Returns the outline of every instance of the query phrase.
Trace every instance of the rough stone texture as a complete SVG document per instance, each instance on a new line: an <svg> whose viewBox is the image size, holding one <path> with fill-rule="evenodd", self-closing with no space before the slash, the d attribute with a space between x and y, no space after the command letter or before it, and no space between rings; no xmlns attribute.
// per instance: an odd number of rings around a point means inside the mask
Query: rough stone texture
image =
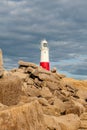
<svg viewBox="0 0 87 130"><path fill-rule="evenodd" d="M0 51L0 67L3 67L3 56L1 48Z"/></svg>
<svg viewBox="0 0 87 130"><path fill-rule="evenodd" d="M2 77L4 73L3 66L3 56L1 48L0 51L0 77Z"/></svg>
<svg viewBox="0 0 87 130"><path fill-rule="evenodd" d="M65 112L65 105L61 100L56 97L52 97L54 98L50 98L48 101L50 105L54 105L58 108L56 109L59 109L60 114Z"/></svg>
<svg viewBox="0 0 87 130"><path fill-rule="evenodd" d="M82 114L80 117L81 123L80 130L87 130L87 112L83 113Z"/></svg>
<svg viewBox="0 0 87 130"><path fill-rule="evenodd" d="M27 95L32 97L36 96L36 97L40 96L40 90L33 86L28 86L28 87L25 92Z"/></svg>
<svg viewBox="0 0 87 130"><path fill-rule="evenodd" d="M50 130L78 130L78 129L80 126L80 119L78 118L79 117L73 114L71 114L69 115L56 117L52 116L45 115L44 118L45 118L45 122L47 126L49 129Z"/></svg>
<svg viewBox="0 0 87 130"><path fill-rule="evenodd" d="M44 87L42 88L40 93L41 97L46 98L51 98L52 96L52 94L49 89L50 88Z"/></svg>
<svg viewBox="0 0 87 130"><path fill-rule="evenodd" d="M85 113L85 107L80 103L79 102L72 99L71 100L64 103L65 105L66 112L67 114L72 113L77 114L79 117L84 111Z"/></svg>
<svg viewBox="0 0 87 130"><path fill-rule="evenodd" d="M21 79L24 80L28 77L27 76L25 73L20 72L16 72L12 75L17 76Z"/></svg>
<svg viewBox="0 0 87 130"><path fill-rule="evenodd" d="M23 66L24 67L30 67L35 68L39 67L35 64L30 62L19 61L18 63L20 68L21 67Z"/></svg>
<svg viewBox="0 0 87 130"><path fill-rule="evenodd" d="M37 101L33 101L35 102L25 104L20 106L13 107L9 109L1 111L0 112L0 130L46 130L45 126L44 125L44 120L43 113L39 104Z"/></svg>
<svg viewBox="0 0 87 130"><path fill-rule="evenodd" d="M18 103L21 92L21 88L22 84L21 80L17 77L11 76L7 76L7 77L0 79L0 102L4 104L9 106L10 105L16 105Z"/></svg>

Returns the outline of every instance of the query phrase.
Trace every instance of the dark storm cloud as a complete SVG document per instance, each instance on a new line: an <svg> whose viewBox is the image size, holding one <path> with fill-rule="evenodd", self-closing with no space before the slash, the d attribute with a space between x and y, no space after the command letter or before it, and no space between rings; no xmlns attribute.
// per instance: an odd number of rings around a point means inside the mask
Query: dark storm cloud
<svg viewBox="0 0 87 130"><path fill-rule="evenodd" d="M83 57L87 55L87 47L86 49L87 41L87 14L86 16L87 1L85 0L46 0L48 1L34 0L31 1L27 0L2 0L4 1L0 1L0 47L6 52L4 53L8 53L8 47L10 47L9 54L13 55L15 49L16 55L21 56L28 56L29 51L33 50L34 48L34 55L38 57L39 53L38 51L39 49L40 39L41 41L44 37L48 40L50 48L50 53L51 61L54 62L60 62L60 69L65 70L66 70L71 73L78 74L86 75L87 69L85 60L87 60ZM62 64L61 63L62 60L71 60L71 65L70 63L66 65ZM73 66L74 68L74 72L70 71ZM81 61L81 66L80 64L79 66L77 61ZM72 59L75 59L75 63L72 62ZM71 68L68 66L72 66Z"/></svg>

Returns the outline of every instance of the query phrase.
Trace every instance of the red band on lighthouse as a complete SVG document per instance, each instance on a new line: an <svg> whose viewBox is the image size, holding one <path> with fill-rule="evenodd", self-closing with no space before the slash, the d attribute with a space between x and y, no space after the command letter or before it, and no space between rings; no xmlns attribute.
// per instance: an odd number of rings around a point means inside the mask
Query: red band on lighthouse
<svg viewBox="0 0 87 130"><path fill-rule="evenodd" d="M42 40L44 41L41 41L41 56L40 67L41 65L44 69L49 70L50 70L49 56L49 51L48 44L46 40Z"/></svg>
<svg viewBox="0 0 87 130"><path fill-rule="evenodd" d="M44 69L49 70L50 70L50 66L49 62L40 62L40 67L41 65Z"/></svg>

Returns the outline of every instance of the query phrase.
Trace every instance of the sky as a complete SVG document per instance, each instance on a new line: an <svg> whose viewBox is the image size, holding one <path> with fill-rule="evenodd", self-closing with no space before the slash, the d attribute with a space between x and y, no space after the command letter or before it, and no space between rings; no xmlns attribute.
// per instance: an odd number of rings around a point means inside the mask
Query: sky
<svg viewBox="0 0 87 130"><path fill-rule="evenodd" d="M69 77L73 77L77 79L87 79L87 0L31 0L0 0L0 48L2 49L4 57L4 65L6 69L10 69L14 67L17 67L18 60L23 60L31 62L33 62L39 65L40 57L40 43L44 38L48 41L50 52L50 60L51 68L56 67L59 73L63 73Z"/></svg>

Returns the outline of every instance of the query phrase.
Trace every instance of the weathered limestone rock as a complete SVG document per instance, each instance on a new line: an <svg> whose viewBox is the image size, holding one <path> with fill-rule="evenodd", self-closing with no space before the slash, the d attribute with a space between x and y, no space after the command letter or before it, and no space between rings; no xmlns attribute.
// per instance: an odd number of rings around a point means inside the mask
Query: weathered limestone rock
<svg viewBox="0 0 87 130"><path fill-rule="evenodd" d="M0 79L0 102L4 104L9 106L10 105L16 105L18 103L21 92L21 88L22 84L21 80L17 77L13 76L7 76L7 77Z"/></svg>
<svg viewBox="0 0 87 130"><path fill-rule="evenodd" d="M55 69L54 67L51 71L52 73L56 73L57 71L56 67Z"/></svg>
<svg viewBox="0 0 87 130"><path fill-rule="evenodd" d="M84 111L85 113L85 108L82 104L77 101L71 99L71 100L64 103L65 104L66 114L73 113L78 115L79 117Z"/></svg>
<svg viewBox="0 0 87 130"><path fill-rule="evenodd" d="M0 104L0 111L3 110L7 109L8 107L9 106L3 105L1 102Z"/></svg>
<svg viewBox="0 0 87 130"><path fill-rule="evenodd" d="M32 79L30 78L28 78L27 83L27 85L33 85L34 83Z"/></svg>
<svg viewBox="0 0 87 130"><path fill-rule="evenodd" d="M70 95L70 92L63 89L62 91L61 89L61 94L62 94L67 97L71 96Z"/></svg>
<svg viewBox="0 0 87 130"><path fill-rule="evenodd" d="M80 98L81 98L85 100L87 99L87 89L82 89L84 90L80 89L79 89L76 95Z"/></svg>
<svg viewBox="0 0 87 130"><path fill-rule="evenodd" d="M30 103L34 101L38 101L39 103L38 99L40 98L35 97L31 97L27 96L23 95L25 96L21 95L20 98L20 102L17 104L19 105L23 104L22 105L26 103Z"/></svg>
<svg viewBox="0 0 87 130"><path fill-rule="evenodd" d="M33 97L37 96L35 97L37 97L41 96L40 91L40 89L38 89L34 86L30 86L32 85L28 86L28 87L25 91L26 95Z"/></svg>
<svg viewBox="0 0 87 130"><path fill-rule="evenodd" d="M4 73L3 66L3 59L2 50L0 48L0 77L2 77Z"/></svg>
<svg viewBox="0 0 87 130"><path fill-rule="evenodd" d="M80 129L83 130L87 130L87 112L83 113L80 117L81 123Z"/></svg>
<svg viewBox="0 0 87 130"><path fill-rule="evenodd" d="M60 109L60 108L55 105L48 105L46 106L42 106L42 107L44 114L52 116L60 116L60 112L61 114Z"/></svg>
<svg viewBox="0 0 87 130"><path fill-rule="evenodd" d="M38 98L39 103L43 106L48 106L49 105L48 101L44 98Z"/></svg>
<svg viewBox="0 0 87 130"><path fill-rule="evenodd" d="M34 70L35 69L31 67L27 67L25 71L27 73L32 73Z"/></svg>
<svg viewBox="0 0 87 130"><path fill-rule="evenodd" d="M45 115L44 114L45 125L46 123L47 130L64 130L62 129L61 128L61 127L57 120L53 119L53 116ZM68 129L67 128L67 130L68 130Z"/></svg>
<svg viewBox="0 0 87 130"><path fill-rule="evenodd" d="M41 81L37 78L35 78L34 81L34 85L38 88L42 88L41 83L42 85L42 81Z"/></svg>
<svg viewBox="0 0 87 130"><path fill-rule="evenodd" d="M3 59L2 50L0 48L0 67L3 67Z"/></svg>
<svg viewBox="0 0 87 130"><path fill-rule="evenodd" d="M51 98L52 97L52 93L50 91L47 87L44 87L42 88L40 93L41 97L46 98Z"/></svg>
<svg viewBox="0 0 87 130"><path fill-rule="evenodd" d="M31 67L36 69L38 66L36 64L29 62L19 61L18 63L20 68L21 67Z"/></svg>
<svg viewBox="0 0 87 130"><path fill-rule="evenodd" d="M61 114L65 112L65 106L63 102L59 99L56 97L52 97L54 98L50 98L48 101L50 105L55 105L59 110Z"/></svg>
<svg viewBox="0 0 87 130"><path fill-rule="evenodd" d="M40 66L40 68L39 66L36 70L39 72L37 73L44 74L51 75L51 71L49 71L45 69Z"/></svg>
<svg viewBox="0 0 87 130"><path fill-rule="evenodd" d="M47 87L52 91L62 89L62 85L61 82L58 81L57 83L49 81L46 81L46 87Z"/></svg>
<svg viewBox="0 0 87 130"><path fill-rule="evenodd" d="M54 74L48 75L50 74L43 73L39 73L39 79L43 81L58 82L58 79L55 78Z"/></svg>
<svg viewBox="0 0 87 130"><path fill-rule="evenodd" d="M24 80L29 76L27 74L23 73L18 71L18 72L13 73L13 75L18 77L22 80Z"/></svg>
<svg viewBox="0 0 87 130"><path fill-rule="evenodd" d="M36 101L29 103L19 106L13 107L9 109L1 111L0 112L0 130L46 130L45 124L44 123L44 119L42 110L38 102Z"/></svg>
<svg viewBox="0 0 87 130"><path fill-rule="evenodd" d="M45 123L48 129L49 130L55 130L53 129L58 130L78 130L78 129L80 126L80 120L77 115L71 114L68 115L57 117L52 116L44 115Z"/></svg>

